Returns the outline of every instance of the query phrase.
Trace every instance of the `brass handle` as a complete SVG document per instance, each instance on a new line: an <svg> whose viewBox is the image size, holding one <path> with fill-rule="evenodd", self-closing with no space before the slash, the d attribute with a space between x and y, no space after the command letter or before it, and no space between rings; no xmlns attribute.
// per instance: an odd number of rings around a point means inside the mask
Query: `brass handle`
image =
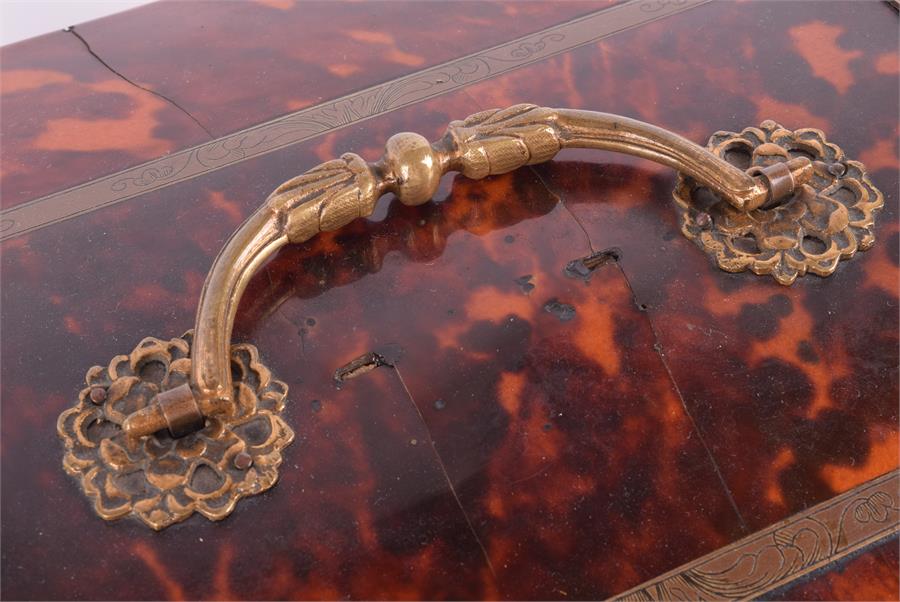
<svg viewBox="0 0 900 602"><path fill-rule="evenodd" d="M211 267L201 294L191 352L191 382L156 395L148 406L130 415L121 426L130 436L145 436L167 427L173 436L181 436L202 427L205 417L224 412L233 404L232 381L229 359L232 327L238 304L249 280L260 265L284 244L305 242L320 232L338 229L357 218L371 215L380 196L392 191L406 205L418 205L430 200L444 174L454 170L474 179L505 173L523 166L550 161L562 148L590 148L623 152L667 165L709 188L744 213L788 198L814 175L811 162L803 156L755 170L752 176L682 137L658 127L621 116L581 110L544 108L525 104L477 113L462 121L451 122L444 137L432 144L418 133L400 133L387 140L385 154L378 162L368 163L356 154L344 154L282 184L271 194L263 205L231 236Z"/></svg>

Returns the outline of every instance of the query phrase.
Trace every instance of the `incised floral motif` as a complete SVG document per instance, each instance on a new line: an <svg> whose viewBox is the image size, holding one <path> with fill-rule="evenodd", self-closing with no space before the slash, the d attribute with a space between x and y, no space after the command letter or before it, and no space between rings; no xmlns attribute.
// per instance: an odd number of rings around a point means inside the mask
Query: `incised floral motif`
<svg viewBox="0 0 900 602"><path fill-rule="evenodd" d="M758 168L804 155L813 161L814 173L813 179L788 201L772 208L762 208L746 213L738 210L686 176L680 175L673 195L681 215L682 232L716 260L719 267L731 273L749 269L758 274L771 274L779 283L787 285L808 272L822 276L833 273L842 259L849 259L859 250L866 250L874 244L874 212L883 206L883 195L873 185L861 163L846 159L842 150L836 145L827 141L822 131L809 128L791 131L768 119L758 127L749 127L739 133L717 132L709 139L708 150L736 166L746 169Z"/></svg>
<svg viewBox="0 0 900 602"><path fill-rule="evenodd" d="M166 341L147 337L128 355L115 356L107 367L95 366L86 373L86 386L80 393L77 405L61 413L56 427L65 445L64 470L78 479L85 494L91 499L98 516L110 520L132 515L157 530L183 520L196 511L211 520L220 520L230 514L240 498L268 490L277 481L282 449L293 440L294 433L281 417L288 385L272 378L269 370L259 361L257 349L249 344L232 345L231 356L236 401L232 413L208 418L202 430L175 440L164 431L142 438L128 437L120 427L126 416L146 405L155 394L189 382L191 331L181 337Z"/></svg>

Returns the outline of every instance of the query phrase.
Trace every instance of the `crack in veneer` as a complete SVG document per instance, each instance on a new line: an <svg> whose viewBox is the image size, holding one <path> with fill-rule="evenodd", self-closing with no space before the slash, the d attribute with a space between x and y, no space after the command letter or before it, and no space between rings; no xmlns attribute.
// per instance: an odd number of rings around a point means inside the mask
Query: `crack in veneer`
<svg viewBox="0 0 900 602"><path fill-rule="evenodd" d="M76 31L75 26L70 26L62 30L71 34L79 40L86 49L89 54L114 75L136 88L151 94L161 99L170 104L189 118L209 136L210 140L215 140L215 135L186 109L173 99L150 88L140 85L113 67L97 53L80 33Z"/></svg>
<svg viewBox="0 0 900 602"><path fill-rule="evenodd" d="M455 91L634 28L704 5L712 0L692 0L666 1L630 0L458 58L316 105L263 122L198 145L20 204L0 212L0 240L5 240L249 160L298 144L351 125ZM104 62L82 39L89 51L111 71L133 85L138 85ZM193 117L175 102L150 89L137 86L159 96Z"/></svg>
<svg viewBox="0 0 900 602"><path fill-rule="evenodd" d="M687 405L680 388L667 362L657 329L649 313L646 305L638 301L637 295L621 262L621 250L616 246L598 252L585 225L576 213L571 210L563 194L551 186L535 166L529 166L544 188L558 201L585 236L590 252L586 257L572 261L565 268L566 274L575 277L583 276L600 267L612 263L618 269L631 295L633 304L644 316L652 332L654 343L653 348L656 352L665 370L670 384L674 390L684 411L691 423L692 429L697 435L711 463L717 478L738 521L743 533L748 533L749 529L737 505L736 501L712 452Z"/></svg>

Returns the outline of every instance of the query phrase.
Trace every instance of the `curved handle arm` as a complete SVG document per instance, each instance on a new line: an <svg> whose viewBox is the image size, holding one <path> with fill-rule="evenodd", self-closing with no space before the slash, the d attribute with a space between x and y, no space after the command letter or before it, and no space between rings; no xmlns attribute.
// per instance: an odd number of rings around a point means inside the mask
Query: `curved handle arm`
<svg viewBox="0 0 900 602"><path fill-rule="evenodd" d="M322 164L278 187L258 210L231 236L209 271L200 299L191 353L192 371L190 383L157 395L148 406L129 416L122 426L130 436L144 436L168 427L173 436L182 436L202 426L205 416L229 412L234 405L229 354L232 327L238 304L252 274L282 245L307 241L319 232L336 230L359 217L371 215L380 196L392 191L406 205L425 204L433 195L443 174L454 170L474 179L508 172L523 166L550 161L562 148L588 148L623 152L667 165L699 181L743 212L779 202L812 177L811 161L801 157L758 170L753 177L676 134L639 121L615 115L581 110L544 108L525 104L477 113L464 120L451 122L445 135L433 144L419 134L401 133L388 139L384 156L373 164L352 153Z"/></svg>

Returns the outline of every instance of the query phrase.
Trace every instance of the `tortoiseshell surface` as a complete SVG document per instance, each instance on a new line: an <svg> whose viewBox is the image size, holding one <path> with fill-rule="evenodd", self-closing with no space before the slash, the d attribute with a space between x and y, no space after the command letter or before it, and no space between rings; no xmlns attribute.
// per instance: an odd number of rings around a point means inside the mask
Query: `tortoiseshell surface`
<svg viewBox="0 0 900 602"><path fill-rule="evenodd" d="M794 127L821 127L854 158L864 161L887 200L877 219L878 246L826 279L807 277L792 287L772 287L758 278L718 273L674 228L667 198L671 179L667 170L650 179L639 180L623 169L585 163L576 173L550 165L536 169L551 188L564 198L595 248L618 247L637 302L646 306L670 371L748 526L753 531L898 466L897 420L898 376L897 336L898 248L896 116L882 110L897 103L896 71L885 77L887 57L896 57L894 36L877 37L880 20L893 14L874 10L855 15L852 28L839 26L849 6L838 2L822 6L811 23L803 18L809 8L798 2L778 7L766 4L734 11L717 4L704 10L718 25L706 32L706 43L722 50L714 54L688 52L685 40L657 36L649 27L637 31L632 42L656 56L658 65L677 86L660 102L647 102L648 95L581 94L583 106L603 106L681 131L691 130L675 124L695 121L700 105L710 134L715 128L736 130L770 117ZM489 85L474 85L468 92L482 104L504 104L541 76L528 68ZM597 61L585 49L583 62L572 57L572 70L592 68L597 75L641 90L654 75L640 77L644 84L627 80L634 67L627 62ZM822 56L846 58L856 71L816 70ZM615 192L598 195L599 182L620 182ZM595 155L572 151L563 157L587 160ZM780 21L785 32L776 36L771 29ZM785 83L784 100L774 97ZM807 91L829 87L817 97ZM779 64L771 73L761 66ZM692 14L671 19L688 21Z"/></svg>
<svg viewBox="0 0 900 602"><path fill-rule="evenodd" d="M897 466L897 112L896 15L887 6L822 3L812 16L806 4L720 4L701 7L468 88L3 243L2 304L2 595L7 598L419 598L595 599L620 592ZM772 117L791 127L820 126L853 157L864 161L886 197L874 249L843 265L828 279L805 277L790 289L750 274L723 274L680 234L670 199L674 173L617 155L570 153L558 162L479 182L447 179L433 204L408 209L387 198L373 218L282 252L252 281L236 321L235 339L256 343L276 375L291 385L286 418L297 432L274 490L241 503L231 518L215 525L197 517L156 534L133 522L104 524L61 468L54 419L75 397L87 368L131 349L143 336L175 336L191 325L204 274L229 233L284 178L348 149L374 160L388 135L409 129L435 139L450 119L523 100L621 113L648 120L703 142L715 129L737 129ZM334 387L333 370L368 351L378 351L395 362ZM614 246L618 256L582 280L565 274L568 261ZM847 69L816 70L821 55L846 58Z"/></svg>
<svg viewBox="0 0 900 602"><path fill-rule="evenodd" d="M464 11L454 2L375 2L368 4L322 1L262 0L239 2L192 2L176 8L159 2L76 26L74 32L56 32L1 48L0 54L3 110L2 207L7 208L285 114L491 46L616 3L612 0L568 1L554 3L468 2ZM434 44L436 28L453 33ZM76 33L107 66L88 52Z"/></svg>

